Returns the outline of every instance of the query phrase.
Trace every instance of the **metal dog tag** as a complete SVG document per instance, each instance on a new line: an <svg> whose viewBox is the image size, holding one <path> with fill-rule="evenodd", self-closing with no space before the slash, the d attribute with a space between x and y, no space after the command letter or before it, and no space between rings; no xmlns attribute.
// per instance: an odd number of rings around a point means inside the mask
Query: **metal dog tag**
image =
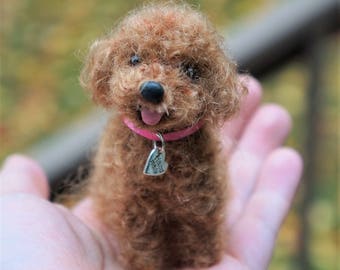
<svg viewBox="0 0 340 270"><path fill-rule="evenodd" d="M164 147L165 145L164 140L160 133L156 135L160 138L162 144L161 147L157 146L157 142L153 140L153 148L150 153L146 162L143 173L146 175L152 176L156 176L164 174L166 172L168 165L166 161L165 160L165 152Z"/></svg>

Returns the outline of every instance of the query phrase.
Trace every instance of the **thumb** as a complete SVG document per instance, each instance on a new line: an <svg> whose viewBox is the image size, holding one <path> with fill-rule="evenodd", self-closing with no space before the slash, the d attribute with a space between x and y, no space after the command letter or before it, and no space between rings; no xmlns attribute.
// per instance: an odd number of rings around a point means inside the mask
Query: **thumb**
<svg viewBox="0 0 340 270"><path fill-rule="evenodd" d="M10 194L15 193L26 193L30 194L47 199L49 194L48 182L45 174L39 164L35 161L27 157L20 155L12 155L6 159L2 168L0 172L0 195Z"/></svg>

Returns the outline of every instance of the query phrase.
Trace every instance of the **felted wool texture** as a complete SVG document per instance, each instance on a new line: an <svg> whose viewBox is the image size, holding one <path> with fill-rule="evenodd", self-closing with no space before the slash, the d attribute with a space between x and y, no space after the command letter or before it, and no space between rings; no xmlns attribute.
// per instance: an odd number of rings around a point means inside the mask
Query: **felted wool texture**
<svg viewBox="0 0 340 270"><path fill-rule="evenodd" d="M168 2L147 5L129 13L110 33L94 42L90 49L80 78L82 86L89 91L95 103L114 111L103 134L94 162L94 169L91 175L88 187L88 194L93 199L98 217L106 226L118 244L119 259L125 269L141 270L148 269L172 269L182 267L207 267L216 264L221 258L226 243L224 223L226 213L225 206L227 202L227 157L221 157L218 127L238 111L241 97L246 93L237 76L236 64L225 55L222 38L203 14L187 5ZM165 133L184 129L200 121L204 122L203 127L195 133L178 141L166 142L166 160L169 166L165 174L160 176L147 176L143 174L144 165L152 146L152 142L132 132L122 121L123 117L128 118L136 127L155 132ZM157 81L164 87L163 101L158 104L151 103L141 97L140 86L147 81ZM155 125L146 125L141 118L142 108L162 114L160 122ZM131 65L130 60L136 54L141 61L136 65ZM188 74L188 67L194 68L197 76L191 78Z"/></svg>

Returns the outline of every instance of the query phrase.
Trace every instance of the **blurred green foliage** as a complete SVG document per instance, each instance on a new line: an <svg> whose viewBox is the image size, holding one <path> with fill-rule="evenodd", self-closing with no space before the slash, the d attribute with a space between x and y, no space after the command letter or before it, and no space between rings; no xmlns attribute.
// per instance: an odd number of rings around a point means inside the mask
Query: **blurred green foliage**
<svg viewBox="0 0 340 270"><path fill-rule="evenodd" d="M1 61L0 72L0 161L9 153L22 150L58 129L63 125L83 116L93 108L92 103L79 85L78 78L84 56L89 45L95 39L111 29L114 24L129 10L144 2L136 0L91 0L87 1L77 0L70 1L64 0L53 1L35 0L13 0L0 2L0 31L1 35L0 44ZM337 139L339 106L337 70L337 63L335 55L337 39L333 38L328 44L324 54L324 63L322 99L320 102L322 119L319 130L320 144L318 148L317 191L309 216L312 227L312 244L313 266L317 269L334 269L336 256L335 236L339 231L339 218L335 221L336 214L334 204L338 195L336 174L339 166L335 144ZM279 103L286 107L292 115L295 126L287 143L303 153L306 135L306 91L308 80L308 64L302 57L294 60L288 65L276 70L263 79L265 94L265 101ZM221 30L251 14L260 14L273 7L279 0L193 0L189 3L198 5ZM297 210L290 213L280 233L278 243L270 269L276 270L285 269L297 269L296 259L298 238L301 230Z"/></svg>

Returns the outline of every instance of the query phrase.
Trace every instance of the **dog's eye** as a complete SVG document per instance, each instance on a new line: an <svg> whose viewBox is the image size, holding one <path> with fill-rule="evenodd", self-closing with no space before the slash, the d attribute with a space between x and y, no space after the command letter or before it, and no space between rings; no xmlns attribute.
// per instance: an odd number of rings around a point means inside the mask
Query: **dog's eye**
<svg viewBox="0 0 340 270"><path fill-rule="evenodd" d="M131 56L130 61L129 61L131 65L135 66L136 65L140 63L141 61L140 57L139 56L135 54L136 55Z"/></svg>
<svg viewBox="0 0 340 270"><path fill-rule="evenodd" d="M200 72L198 68L197 67L197 66L190 64L186 64L188 65L184 65L182 68L185 74L191 79L195 81L199 79L200 77Z"/></svg>

